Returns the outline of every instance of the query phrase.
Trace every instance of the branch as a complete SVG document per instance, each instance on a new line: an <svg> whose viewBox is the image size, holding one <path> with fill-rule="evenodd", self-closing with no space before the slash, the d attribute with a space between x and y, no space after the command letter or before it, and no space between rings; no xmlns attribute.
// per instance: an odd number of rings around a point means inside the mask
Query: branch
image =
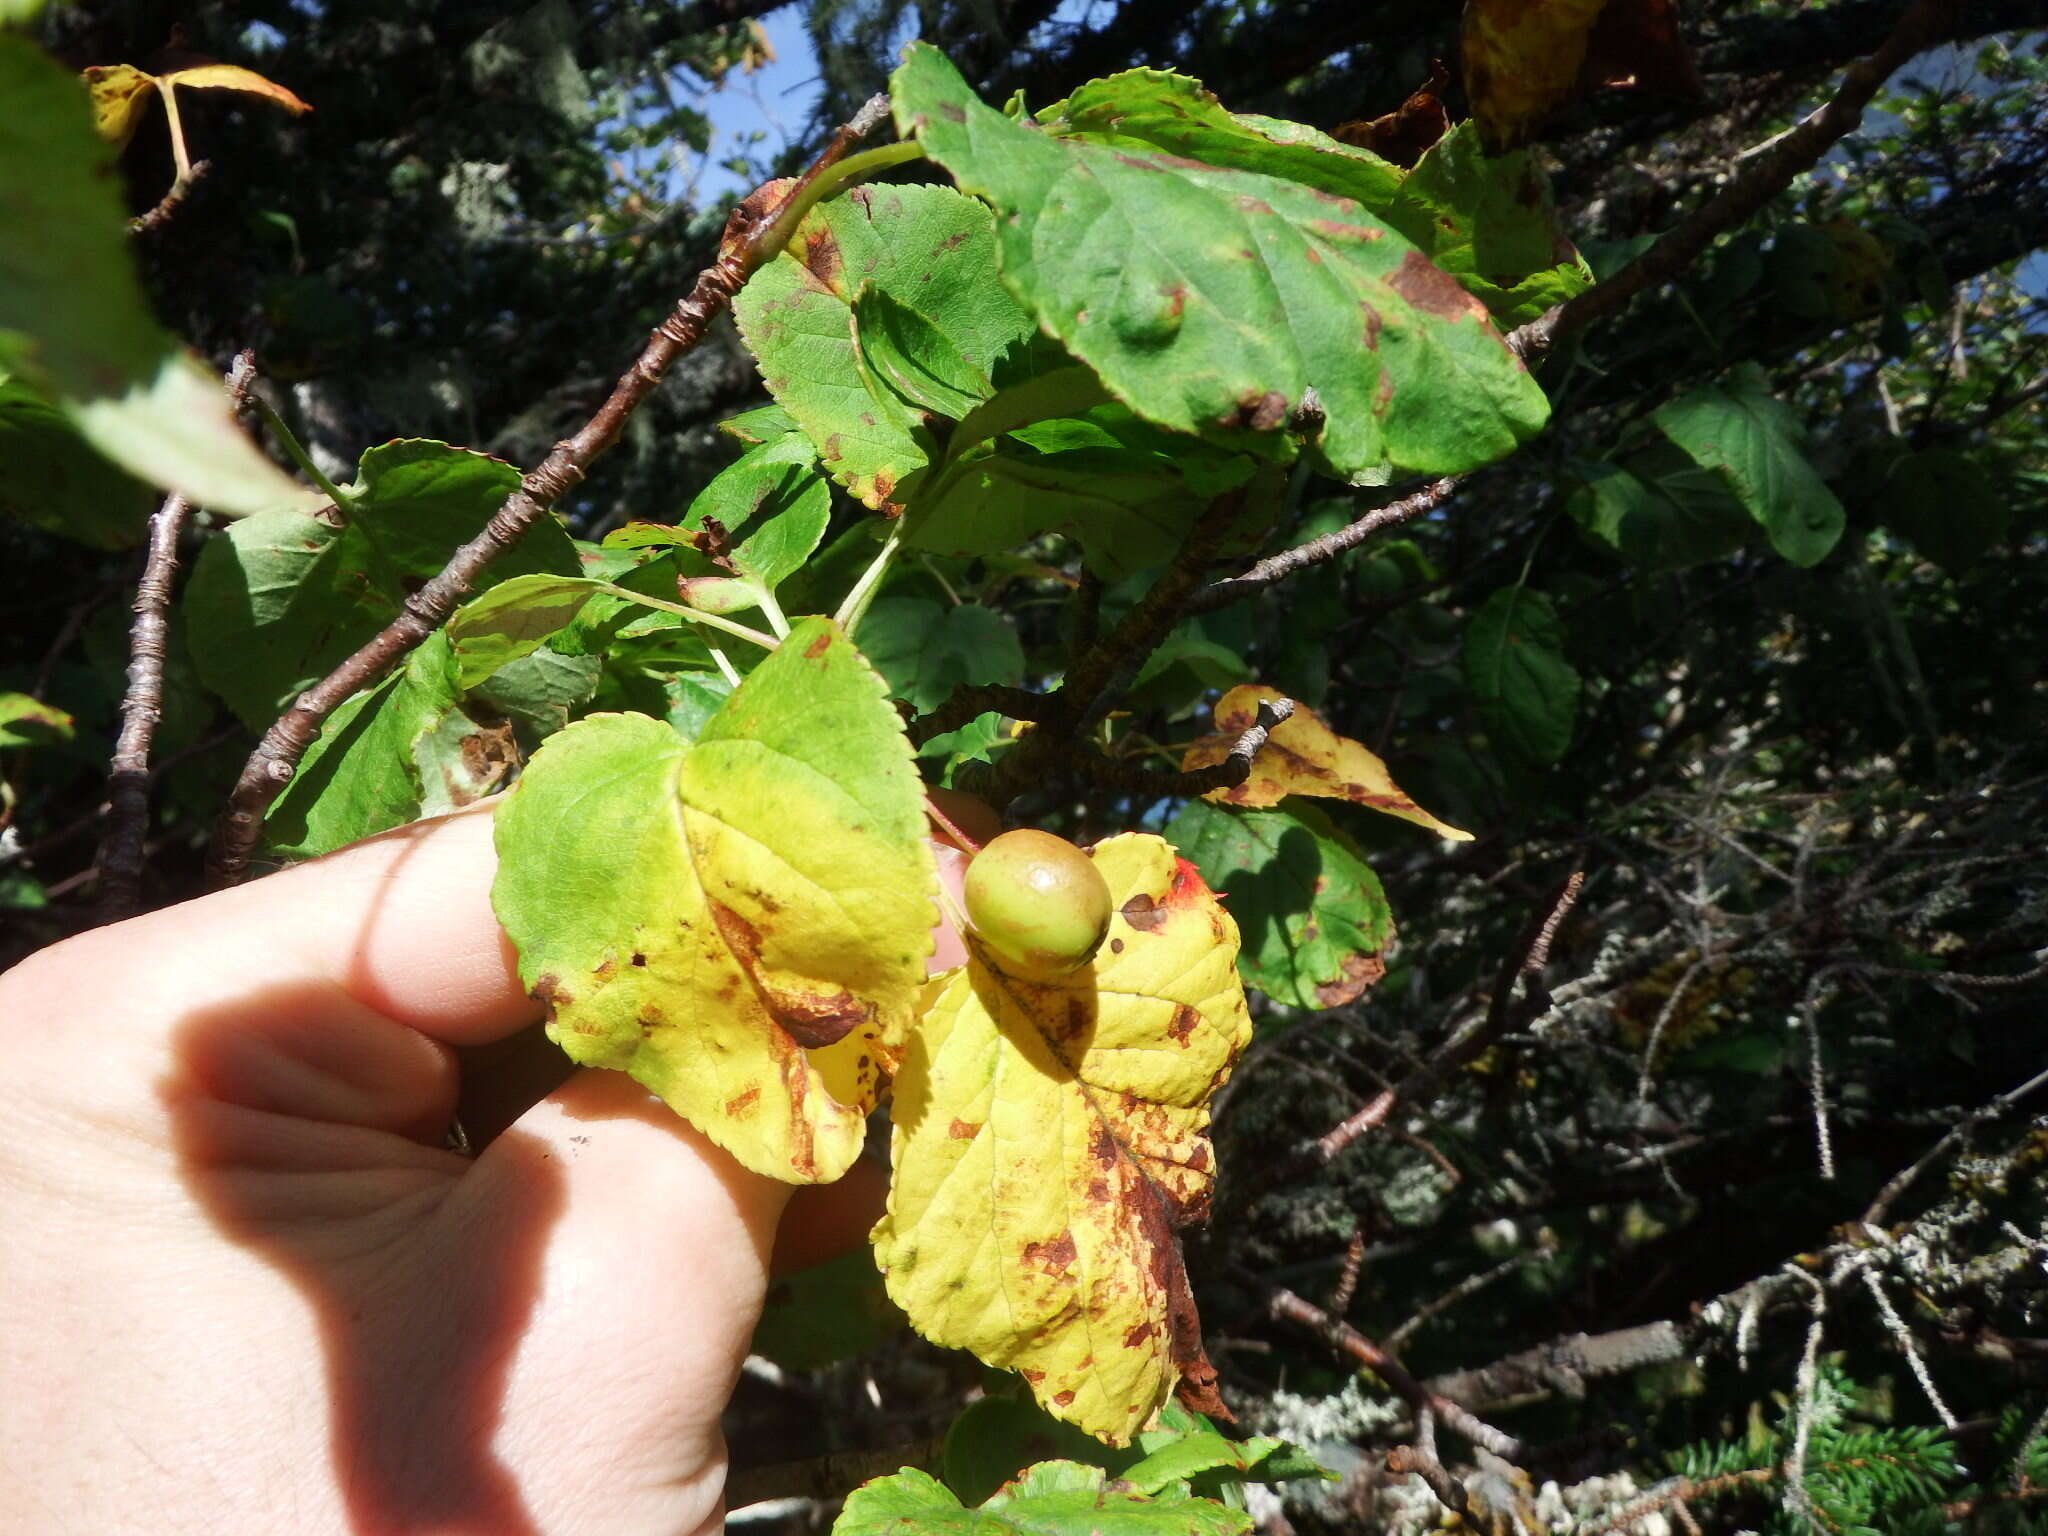
<svg viewBox="0 0 2048 1536"><path fill-rule="evenodd" d="M1218 581L1196 593L1187 609L1199 614L1249 597L1295 572L1329 560L1384 531L1432 511L1450 496L1462 477L1445 477L1393 502L1375 508L1348 525L1259 562L1238 576Z"/></svg>
<svg viewBox="0 0 2048 1536"><path fill-rule="evenodd" d="M193 163L185 173L177 178L154 207L128 221L127 230L131 236L151 233L167 222L178 210L196 184L208 174L212 167L211 161L203 159Z"/></svg>
<svg viewBox="0 0 2048 1536"><path fill-rule="evenodd" d="M730 1510L781 1498L839 1499L869 1480L907 1468L937 1470L944 1444L944 1436L880 1449L842 1451L814 1458L741 1469L727 1476L726 1503Z"/></svg>
<svg viewBox="0 0 2048 1536"><path fill-rule="evenodd" d="M145 562L134 599L127 683L121 707L121 725L110 763L107 826L96 861L102 920L113 923L139 910L149 807L150 749L160 719L169 606L177 566L178 544L190 507L184 497L174 493L167 496L149 522ZM239 407L256 372L252 353L245 350L237 357L226 378L227 389ZM208 163L203 161L193 168L195 178Z"/></svg>
<svg viewBox="0 0 2048 1536"><path fill-rule="evenodd" d="M835 162L886 114L886 98L876 97L842 128L795 183L763 186L744 200L729 218L717 258L658 327L605 401L578 432L558 443L494 514L480 534L456 550L442 570L413 594L388 626L299 698L270 729L245 765L216 830L208 864L216 884L233 884L244 878L268 807L287 783L330 712L353 694L378 682L446 620L488 565L511 546L587 475L590 465L616 441L629 417L680 357L694 348L750 275L781 249L796 222L788 217Z"/></svg>
<svg viewBox="0 0 2048 1536"><path fill-rule="evenodd" d="M1563 337L1619 311L1634 296L1675 276L1692 264L1720 234L1756 214L1861 123L1863 109L1894 72L1952 25L1955 0L1914 0L1879 50L1848 67L1836 95L1793 128L1767 144L1715 196L1658 239L1648 250L1617 272L1509 334L1507 344L1518 355L1533 362Z"/></svg>
<svg viewBox="0 0 2048 1536"><path fill-rule="evenodd" d="M1408 1403L1419 1419L1426 1413L1478 1446L1512 1462L1525 1453L1521 1442L1425 1386L1374 1341L1283 1287L1266 1287L1268 1313L1306 1328L1332 1347L1371 1370Z"/></svg>
<svg viewBox="0 0 2048 1536"><path fill-rule="evenodd" d="M1397 1108L1432 1099L1450 1074L1478 1056L1502 1036L1540 1017L1551 1006L1551 997L1541 979L1556 932L1578 898L1584 879L1583 871L1573 871L1554 891L1525 927L1520 943L1504 962L1488 1012L1479 1024L1457 1035L1413 1073L1374 1097L1365 1107L1312 1144L1313 1160L1326 1164L1362 1135L1386 1122ZM1510 1006L1517 978L1526 983L1521 1003Z"/></svg>
<svg viewBox="0 0 2048 1536"><path fill-rule="evenodd" d="M1068 765L1100 786L1136 794L1191 797L1243 784L1249 777L1254 758L1266 743L1271 731L1293 715L1296 705L1290 700L1260 701L1255 722L1234 743L1225 757L1215 763L1189 770L1153 769L1128 759L1108 759L1077 744Z"/></svg>

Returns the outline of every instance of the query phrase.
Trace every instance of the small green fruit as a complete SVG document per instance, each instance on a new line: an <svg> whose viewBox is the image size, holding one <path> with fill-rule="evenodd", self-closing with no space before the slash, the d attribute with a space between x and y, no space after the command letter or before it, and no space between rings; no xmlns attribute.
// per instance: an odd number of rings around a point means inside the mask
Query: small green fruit
<svg viewBox="0 0 2048 1536"><path fill-rule="evenodd" d="M1007 832L989 842L970 863L964 882L965 909L976 939L1017 971L1030 977L1069 973L1092 959L1107 935L1112 909L1111 895L1104 878L1091 859L1071 843L1053 834L1030 829Z"/></svg>

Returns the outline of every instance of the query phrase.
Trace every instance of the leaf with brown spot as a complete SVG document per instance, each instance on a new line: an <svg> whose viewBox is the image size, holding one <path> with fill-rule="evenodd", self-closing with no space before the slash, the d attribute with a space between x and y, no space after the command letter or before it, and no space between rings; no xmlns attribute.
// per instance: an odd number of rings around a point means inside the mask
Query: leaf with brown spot
<svg viewBox="0 0 2048 1536"><path fill-rule="evenodd" d="M1236 928L1194 870L1155 835L1126 833L1090 849L1120 911L1094 963L1053 983L1010 976L985 954L931 982L894 1084L891 1205L874 1238L891 1294L925 1336L1022 1373L1048 1411L1113 1444L1126 1443L1184 1383L1212 1383L1174 1230L1206 1211L1213 1165L1207 1141L1208 1101L1247 1044L1251 1025L1235 970Z"/></svg>
<svg viewBox="0 0 2048 1536"><path fill-rule="evenodd" d="M666 724L640 715L595 715L550 737L498 814L499 873L492 896L530 987L552 977L549 1034L579 1063L625 1070L751 1169L790 1182L830 1182L854 1161L884 1073L896 1064L930 950L934 873L924 834L923 797L902 728L879 679L830 620L808 619L724 701L691 745Z"/></svg>
<svg viewBox="0 0 2048 1536"><path fill-rule="evenodd" d="M251 70L238 66L214 63L194 66L154 76L127 64L91 67L82 74L92 101L96 128L102 136L119 147L130 142L150 102L169 86L190 89L224 89L262 97L298 116L313 109L288 89Z"/></svg>
<svg viewBox="0 0 2048 1536"><path fill-rule="evenodd" d="M1394 783L1383 761L1359 742L1334 734L1314 710L1297 702L1293 715L1274 729L1253 762L1250 775L1243 784L1210 791L1208 800L1243 807L1271 807L1290 794L1342 799L1418 824L1450 840L1467 841L1473 836L1428 813ZM1234 743L1255 723L1259 703L1279 700L1283 695L1268 686L1251 684L1232 688L1215 706L1216 733L1191 743L1182 760L1183 771L1221 763Z"/></svg>

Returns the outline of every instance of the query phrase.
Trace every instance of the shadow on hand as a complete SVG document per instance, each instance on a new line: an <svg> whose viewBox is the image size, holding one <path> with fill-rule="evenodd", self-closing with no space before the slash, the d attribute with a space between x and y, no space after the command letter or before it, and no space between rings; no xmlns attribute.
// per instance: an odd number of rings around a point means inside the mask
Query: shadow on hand
<svg viewBox="0 0 2048 1536"><path fill-rule="evenodd" d="M492 1451L512 1364L538 1298L544 1249L564 1202L564 1181L546 1142L512 1129L492 1145L491 1200L474 1199L476 1165L441 1149L429 1132L417 1140L396 1131L301 1118L222 1094L251 1038L251 1020L317 1019L335 1011L331 986L276 988L186 1019L175 1038L175 1067L163 1087L180 1172L228 1239L257 1253L291 1279L312 1306L326 1360L328 1436L334 1480L357 1532L453 1532L522 1536L538 1531L516 1481ZM318 1412L319 1405L278 1402L273 1409L282 1420Z"/></svg>

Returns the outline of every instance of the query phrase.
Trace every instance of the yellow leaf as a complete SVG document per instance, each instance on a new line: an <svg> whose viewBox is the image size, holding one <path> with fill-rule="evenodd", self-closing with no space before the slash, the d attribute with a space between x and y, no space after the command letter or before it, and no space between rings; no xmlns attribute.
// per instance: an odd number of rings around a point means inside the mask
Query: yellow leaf
<svg viewBox="0 0 2048 1536"><path fill-rule="evenodd" d="M288 89L249 69L225 64L210 64L178 70L161 77L167 84L188 89L227 89L263 97L298 116L310 111L312 107Z"/></svg>
<svg viewBox="0 0 2048 1536"><path fill-rule="evenodd" d="M1112 1444L1126 1444L1177 1389L1192 1406L1220 1410L1173 1229L1205 1215L1213 1176L1207 1105L1250 1039L1250 1022L1236 970L1237 928L1192 867L1156 835L1127 833L1091 848L1119 910L1093 963L1051 984L1002 972L985 953L931 982L895 1082L892 1186L888 1212L873 1235L890 1294L924 1336L1020 1373L1049 1412Z"/></svg>
<svg viewBox="0 0 2048 1536"><path fill-rule="evenodd" d="M156 81L154 77L130 65L121 64L88 68L82 75L90 96L96 129L104 139L122 148L131 140L143 113L155 95Z"/></svg>
<svg viewBox="0 0 2048 1536"><path fill-rule="evenodd" d="M1605 0L1467 0L1461 27L1460 46L1463 79L1474 115L1489 146L1499 151L1525 142L1539 122L1577 92L1590 36Z"/></svg>
<svg viewBox="0 0 2048 1536"><path fill-rule="evenodd" d="M286 88L253 71L234 65L210 64L178 70L158 77L126 64L87 68L82 77L90 93L96 126L102 137L123 148L132 138L148 106L163 85L196 89L228 89L261 96L298 115L313 108Z"/></svg>
<svg viewBox="0 0 2048 1536"><path fill-rule="evenodd" d="M1359 742L1333 733L1314 710L1297 703L1292 716L1274 729L1253 762L1250 776L1240 785L1209 792L1208 800L1251 808L1272 807L1290 793L1347 800L1427 828L1450 840L1467 841L1473 837L1424 810L1394 783L1383 761ZM1222 762L1237 739L1254 724L1260 702L1283 698L1277 690L1261 685L1241 685L1228 691L1214 708L1218 734L1196 740L1183 756L1184 771Z"/></svg>

